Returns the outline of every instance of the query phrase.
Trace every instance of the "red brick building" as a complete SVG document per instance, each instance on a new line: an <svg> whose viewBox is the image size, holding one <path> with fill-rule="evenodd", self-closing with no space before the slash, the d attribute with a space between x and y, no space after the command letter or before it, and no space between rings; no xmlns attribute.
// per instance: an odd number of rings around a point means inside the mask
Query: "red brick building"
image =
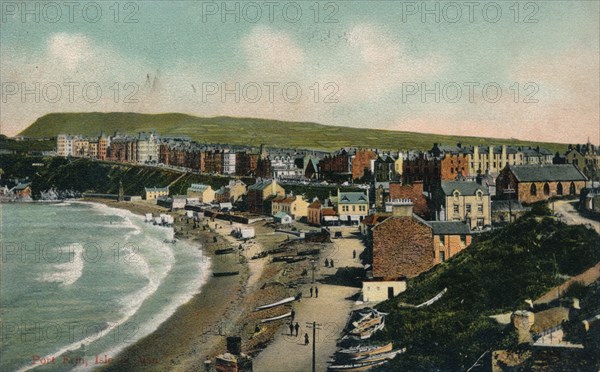
<svg viewBox="0 0 600 372"><path fill-rule="evenodd" d="M414 277L430 269L435 265L448 259L471 244L471 234L468 227L464 223L458 222L428 222L413 214L402 213L405 215L391 216L372 228L372 257L373 277L385 280L392 280L403 277Z"/></svg>
<svg viewBox="0 0 600 372"><path fill-rule="evenodd" d="M554 196L578 196L586 185L587 178L579 169L572 164L554 164L552 165L527 165L513 166L507 165L500 173L496 180L496 196L504 198L512 197L523 203L532 203L543 200L546 200ZM506 193L505 190L514 190L514 195Z"/></svg>
<svg viewBox="0 0 600 372"><path fill-rule="evenodd" d="M357 150L352 160L352 179L354 180L363 178L366 175L370 175L371 161L377 159L377 155L374 151L370 150L362 150Z"/></svg>
<svg viewBox="0 0 600 372"><path fill-rule="evenodd" d="M319 174L322 178L329 179L334 179L348 177L352 175L351 160L351 154L347 150L343 149L339 151L330 155L325 156L324 158L319 161Z"/></svg>
<svg viewBox="0 0 600 372"><path fill-rule="evenodd" d="M414 181L412 185L408 184L394 183L389 183L389 192L387 201L405 199L410 199L413 204L413 212L422 218L429 218L430 216L427 200L423 193L423 181Z"/></svg>

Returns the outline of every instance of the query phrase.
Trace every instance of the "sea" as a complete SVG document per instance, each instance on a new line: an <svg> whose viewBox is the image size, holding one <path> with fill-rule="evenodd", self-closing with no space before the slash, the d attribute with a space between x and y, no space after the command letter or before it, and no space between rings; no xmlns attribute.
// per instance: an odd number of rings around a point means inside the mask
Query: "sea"
<svg viewBox="0 0 600 372"><path fill-rule="evenodd" d="M0 245L2 257L0 264L0 371L29 370L48 371L90 370L113 359L119 351L153 331L182 305L195 295L209 278L210 261L197 246L183 241L171 242L174 238L173 229L145 222L143 217L130 212L95 203L68 201L59 203L0 203Z"/></svg>

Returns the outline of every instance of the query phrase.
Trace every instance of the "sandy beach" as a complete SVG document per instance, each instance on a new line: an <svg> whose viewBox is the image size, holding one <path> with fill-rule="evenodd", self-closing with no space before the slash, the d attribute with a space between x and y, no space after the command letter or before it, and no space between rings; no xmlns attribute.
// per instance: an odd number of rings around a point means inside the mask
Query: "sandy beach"
<svg viewBox="0 0 600 372"><path fill-rule="evenodd" d="M103 370L110 371L132 370L141 371L191 371L204 370L204 361L226 351L226 336L238 336L242 337L242 351L254 357L254 371L298 371L311 370L311 347L304 345L302 336L307 332L313 337L305 322L315 321L323 325L317 336L317 370L325 370L329 358L333 353L350 310L356 307L355 300L360 288L348 283L353 269L360 269L360 262L353 257L353 250L359 255L364 247L360 239L355 235L356 229L344 229L344 238L321 242L306 242L282 233L276 233L272 225L263 221L252 224L256 231L256 238L244 243L240 254L214 255L216 248L237 247L242 243L230 235L232 225L228 221L204 220L197 227L180 212L170 212L175 218L176 239L185 239L191 244L201 247L211 261L212 272L239 271L239 276L212 277L189 302L179 307L171 317L159 326L157 330L125 349ZM284 247L290 255L304 250L319 248L320 253L315 272L315 284L312 283L312 263L307 259L295 263L271 262L273 257L254 258L258 253ZM150 202L120 202L89 199L113 207L126 209L138 214L151 213L166 213L165 209ZM293 309L296 314L295 320L300 326L298 337L289 337L289 318L262 324L260 320L288 313ZM265 310L253 311L256 307L301 294L303 300ZM310 298L310 289L314 286L319 286L320 298ZM334 259L336 268L324 268L324 258ZM301 229L310 227L302 224Z"/></svg>

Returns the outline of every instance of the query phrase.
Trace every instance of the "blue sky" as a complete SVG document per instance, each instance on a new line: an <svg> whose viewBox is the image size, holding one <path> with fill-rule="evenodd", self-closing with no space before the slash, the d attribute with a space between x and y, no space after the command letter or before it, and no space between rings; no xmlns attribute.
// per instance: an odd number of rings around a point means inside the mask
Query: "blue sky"
<svg viewBox="0 0 600 372"><path fill-rule="evenodd" d="M358 1L239 2L149 1L127 2L77 2L72 20L64 3L31 2L26 5L21 2L3 2L0 11L0 75L2 83L1 133L13 135L47 112L71 111L183 112L200 116L224 115L318 122L325 124L468 135L480 135L563 142L600 142L599 59L599 1L474 2L471 9L466 2ZM22 95L25 88L38 93Z"/></svg>

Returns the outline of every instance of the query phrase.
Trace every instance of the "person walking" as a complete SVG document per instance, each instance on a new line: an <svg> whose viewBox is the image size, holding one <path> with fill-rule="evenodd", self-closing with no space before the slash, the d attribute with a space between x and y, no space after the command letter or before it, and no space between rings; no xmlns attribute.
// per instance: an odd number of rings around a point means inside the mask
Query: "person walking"
<svg viewBox="0 0 600 372"><path fill-rule="evenodd" d="M291 313L291 321L293 322L295 318L295 312L292 308Z"/></svg>
<svg viewBox="0 0 600 372"><path fill-rule="evenodd" d="M307 333L305 333L304 337L304 341L305 341L304 345L308 345L309 343L309 337Z"/></svg>
<svg viewBox="0 0 600 372"><path fill-rule="evenodd" d="M310 296L312 299L313 295L313 287L310 287Z"/></svg>
<svg viewBox="0 0 600 372"><path fill-rule="evenodd" d="M353 250L353 259L357 258L356 257L356 250Z"/></svg>
<svg viewBox="0 0 600 372"><path fill-rule="evenodd" d="M298 337L298 334L300 326L299 325L297 321L294 327L295 329L295 336Z"/></svg>
<svg viewBox="0 0 600 372"><path fill-rule="evenodd" d="M289 325L290 332L290 336L293 336L294 328L294 326L292 322Z"/></svg>
<svg viewBox="0 0 600 372"><path fill-rule="evenodd" d="M325 260L325 267L329 267L329 262L327 258Z"/></svg>
<svg viewBox="0 0 600 372"><path fill-rule="evenodd" d="M318 292L319 294L318 288L319 287L315 287L315 297L318 298Z"/></svg>
<svg viewBox="0 0 600 372"><path fill-rule="evenodd" d="M330 267L333 268L334 267L334 263L333 259L330 259Z"/></svg>

